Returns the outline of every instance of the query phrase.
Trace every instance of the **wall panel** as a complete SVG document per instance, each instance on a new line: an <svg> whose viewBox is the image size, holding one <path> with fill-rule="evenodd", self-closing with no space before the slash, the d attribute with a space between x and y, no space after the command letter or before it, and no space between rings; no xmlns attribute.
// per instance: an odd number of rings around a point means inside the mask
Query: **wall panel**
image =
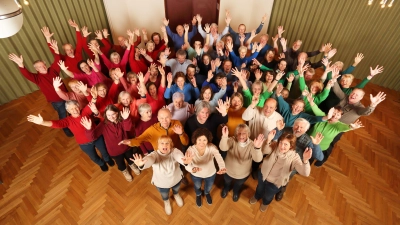
<svg viewBox="0 0 400 225"><path fill-rule="evenodd" d="M384 65L384 72L380 75L373 78L371 82L391 89L400 90L400 79L398 74L400 70L400 46L399 42L400 38L400 2L395 1L393 7L381 9L379 5L379 1L375 0L371 6L367 6L367 0L352 1L342 0L323 1L313 0L280 0L274 2L271 18L268 29L269 36L277 34L276 27L283 24L285 30L284 37L288 39L288 44L290 47L295 40L301 39L303 42L302 50L309 51L318 49L322 43L331 42L338 52L331 61L343 61L345 66L350 66L353 62L355 55L360 52L364 54L365 58L358 66L353 75L357 78L361 79L368 75L370 66ZM319 60L320 58L312 58L312 61Z"/></svg>
<svg viewBox="0 0 400 225"><path fill-rule="evenodd" d="M53 0L49 1L43 0L30 0L30 6L23 5L24 23L22 29L15 35L9 38L0 39L0 105L32 92L38 89L36 85L26 80L20 73L17 65L8 59L8 53L22 54L24 58L24 64L29 70L34 71L32 62L38 59L42 59L46 61L48 65L52 63L53 58L46 44L45 39L41 33L40 28L47 25L54 34L53 38L57 39L60 50L63 43L68 43L76 44L75 37L75 30L67 24L67 20L70 18L74 19L81 26L86 25L94 34L94 30L105 28L109 28L103 2L99 0L81 1L83 0Z"/></svg>

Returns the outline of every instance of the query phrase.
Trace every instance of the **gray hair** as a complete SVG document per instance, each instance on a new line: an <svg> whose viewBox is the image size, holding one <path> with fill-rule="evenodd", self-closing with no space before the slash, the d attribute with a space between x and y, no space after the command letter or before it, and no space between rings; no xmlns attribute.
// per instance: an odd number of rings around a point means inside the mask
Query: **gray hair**
<svg viewBox="0 0 400 225"><path fill-rule="evenodd" d="M305 123L306 125L306 129L307 131L310 127L310 122L307 120L303 118L299 118L295 120L294 123L294 124L299 123Z"/></svg>
<svg viewBox="0 0 400 225"><path fill-rule="evenodd" d="M184 56L188 55L187 54L185 50L179 49L176 53L177 57L179 55Z"/></svg>
<svg viewBox="0 0 400 225"><path fill-rule="evenodd" d="M175 92L172 96L172 101L176 101L175 100L180 98L184 100L184 94L180 92Z"/></svg>
<svg viewBox="0 0 400 225"><path fill-rule="evenodd" d="M195 105L195 110L196 116L203 108L207 108L209 111L210 114L211 112L211 107L209 103L205 101L200 101L199 103Z"/></svg>
<svg viewBox="0 0 400 225"><path fill-rule="evenodd" d="M65 109L67 110L69 105L75 105L80 108L80 107L79 103L75 100L68 100L70 101L66 101L65 104Z"/></svg>
<svg viewBox="0 0 400 225"><path fill-rule="evenodd" d="M151 110L151 106L147 103L141 103L143 104L139 105L138 110L139 115L142 115L140 114L146 111Z"/></svg>
<svg viewBox="0 0 400 225"><path fill-rule="evenodd" d="M249 138L250 134L250 129L248 125L244 124L239 124L235 129L235 135L236 137L239 130L240 129L245 129L248 135Z"/></svg>

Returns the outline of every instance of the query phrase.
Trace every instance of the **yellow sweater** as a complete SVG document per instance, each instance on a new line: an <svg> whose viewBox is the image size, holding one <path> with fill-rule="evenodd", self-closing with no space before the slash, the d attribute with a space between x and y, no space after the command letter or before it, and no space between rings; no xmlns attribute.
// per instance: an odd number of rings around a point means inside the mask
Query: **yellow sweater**
<svg viewBox="0 0 400 225"><path fill-rule="evenodd" d="M163 135L168 135L172 140L175 148L182 150L182 145L188 145L189 141L188 135L183 131L183 135L179 135L174 132L172 128L176 125L178 125L182 126L182 124L177 120L171 120L171 124L167 130L162 127L159 122L153 125L148 128L139 136L131 140L130 146L140 146L141 143L145 141L150 142L153 147L154 150L158 149L158 138Z"/></svg>

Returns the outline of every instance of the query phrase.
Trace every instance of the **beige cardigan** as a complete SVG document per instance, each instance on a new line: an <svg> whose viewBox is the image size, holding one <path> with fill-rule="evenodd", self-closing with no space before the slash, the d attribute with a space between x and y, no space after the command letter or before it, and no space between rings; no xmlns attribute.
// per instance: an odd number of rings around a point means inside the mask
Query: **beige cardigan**
<svg viewBox="0 0 400 225"><path fill-rule="evenodd" d="M284 154L286 154L286 161L283 167L281 176L274 184L279 188L286 185L289 181L289 177L294 168L300 174L304 176L309 176L311 169L308 160L305 165L302 161L299 155L294 150L290 150ZM263 154L270 154L264 158L261 168L262 177L264 182L271 171L277 160L277 152L280 150L278 146L273 152L269 144L265 143L263 149Z"/></svg>
<svg viewBox="0 0 400 225"><path fill-rule="evenodd" d="M227 151L227 155L225 159L225 162L227 170L227 174L231 177L235 179L242 179L250 175L251 171L252 161L261 162L263 158L263 155L261 149L255 149L254 146L253 141L249 140L249 143L245 147L241 147L235 137L226 137L222 136L219 146L222 151Z"/></svg>
<svg viewBox="0 0 400 225"><path fill-rule="evenodd" d="M206 148L205 152L204 152L203 156L200 156L195 146L195 145L189 147L187 151L191 152L193 156L192 161L192 162L185 167L192 175L198 177L202 178L206 178L210 177L216 173L216 169L214 163L214 156L218 165L219 169L221 169L225 168L225 163L223 159L216 146L210 143ZM193 167L199 167L201 170L195 173L191 172Z"/></svg>

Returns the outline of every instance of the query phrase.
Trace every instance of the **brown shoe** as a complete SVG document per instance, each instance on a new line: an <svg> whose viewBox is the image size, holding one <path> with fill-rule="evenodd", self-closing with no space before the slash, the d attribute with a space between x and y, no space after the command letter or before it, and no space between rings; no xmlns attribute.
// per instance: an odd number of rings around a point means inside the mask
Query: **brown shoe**
<svg viewBox="0 0 400 225"><path fill-rule="evenodd" d="M260 209L261 212L265 212L267 210L268 206L268 205L261 204Z"/></svg>
<svg viewBox="0 0 400 225"><path fill-rule="evenodd" d="M258 200L254 197L256 196L252 196L252 197L249 202L251 204L255 204Z"/></svg>
<svg viewBox="0 0 400 225"><path fill-rule="evenodd" d="M275 200L277 201L281 201L283 197L284 193L286 190L286 186L283 186L279 192L275 195Z"/></svg>

